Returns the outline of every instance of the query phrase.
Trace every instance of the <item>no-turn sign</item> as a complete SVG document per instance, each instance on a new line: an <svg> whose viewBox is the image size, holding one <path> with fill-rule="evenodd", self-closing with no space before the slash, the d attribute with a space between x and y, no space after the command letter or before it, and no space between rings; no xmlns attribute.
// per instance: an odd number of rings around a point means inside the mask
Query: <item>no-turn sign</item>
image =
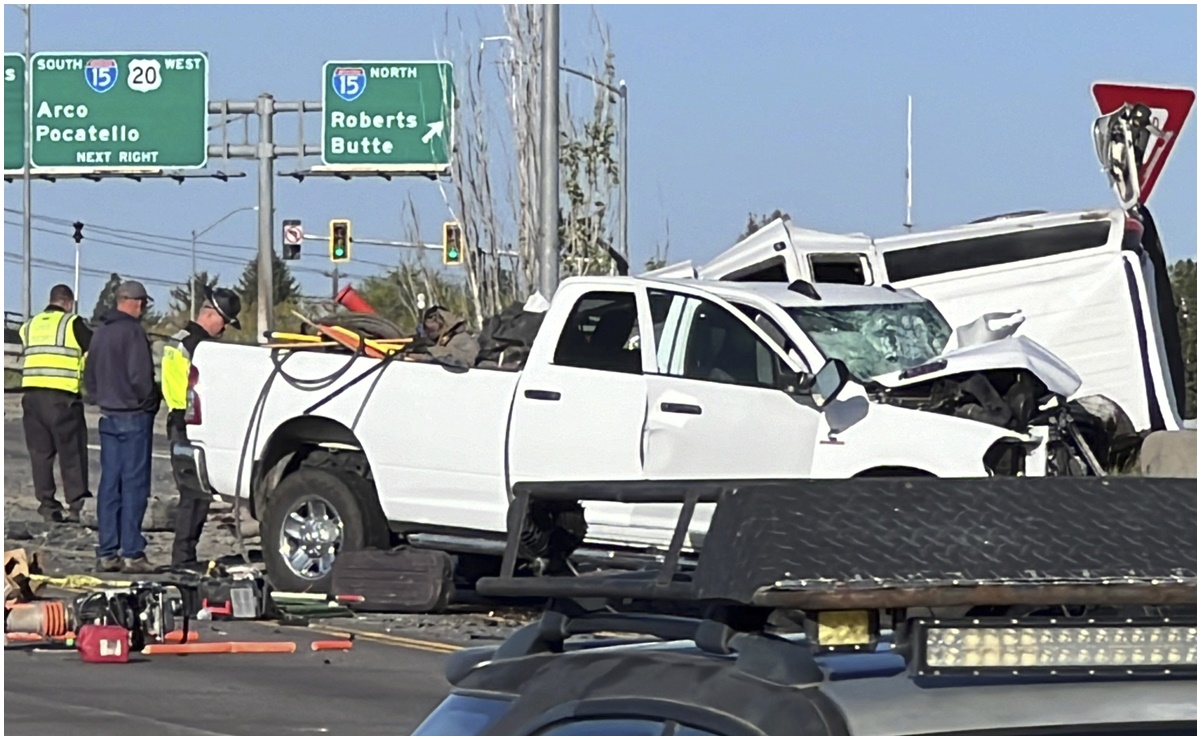
<svg viewBox="0 0 1201 740"><path fill-rule="evenodd" d="M285 246L300 246L303 240L304 234L300 220L285 220L283 224L283 241Z"/></svg>

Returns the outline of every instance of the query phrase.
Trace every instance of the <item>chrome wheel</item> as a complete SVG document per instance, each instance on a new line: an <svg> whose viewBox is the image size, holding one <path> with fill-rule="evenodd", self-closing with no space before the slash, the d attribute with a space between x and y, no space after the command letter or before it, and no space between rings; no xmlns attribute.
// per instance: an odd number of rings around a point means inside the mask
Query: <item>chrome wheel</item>
<svg viewBox="0 0 1201 740"><path fill-rule="evenodd" d="M290 507L280 527L279 552L290 571L298 577L308 580L319 580L331 572L335 558L342 545L344 536L343 523L335 508L321 496L309 495L301 498Z"/></svg>

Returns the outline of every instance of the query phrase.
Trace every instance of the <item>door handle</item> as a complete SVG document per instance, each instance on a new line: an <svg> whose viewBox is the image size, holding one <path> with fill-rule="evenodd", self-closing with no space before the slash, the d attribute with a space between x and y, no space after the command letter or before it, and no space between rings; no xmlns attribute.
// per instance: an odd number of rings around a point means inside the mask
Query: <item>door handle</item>
<svg viewBox="0 0 1201 740"><path fill-rule="evenodd" d="M560 392L541 390L525 390L524 395L527 399L537 400L556 401L560 400L561 396Z"/></svg>
<svg viewBox="0 0 1201 740"><path fill-rule="evenodd" d="M702 408L696 405L664 402L660 406L661 410L668 413L675 413L693 415L702 415Z"/></svg>

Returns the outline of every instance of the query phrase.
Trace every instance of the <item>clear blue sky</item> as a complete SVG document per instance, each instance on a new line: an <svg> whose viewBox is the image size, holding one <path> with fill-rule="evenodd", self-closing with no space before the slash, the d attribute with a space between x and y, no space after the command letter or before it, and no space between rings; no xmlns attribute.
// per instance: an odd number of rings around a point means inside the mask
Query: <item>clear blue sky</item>
<svg viewBox="0 0 1201 740"><path fill-rule="evenodd" d="M732 244L750 212L784 209L805 226L839 232L897 233L904 218L905 99L914 95L915 223L920 230L1008 211L1108 206L1114 202L1095 161L1089 130L1096 113L1089 86L1096 79L1197 87L1197 17L1193 6L865 6L596 6L611 31L619 76L630 83L631 239L634 259L642 262L670 229L671 259L703 259ZM322 63L331 59L429 59L444 40L445 15L465 25L464 38L504 33L501 7L425 5L331 6L297 5L120 6L87 4L34 7L33 51L200 50L209 53L211 98L248 99L267 91L282 99L320 99ZM234 209L257 202L253 161L236 164L251 175L243 180L144 183L67 181L34 185L34 214L184 238ZM404 238L404 198L413 193L426 241L437 241L446 206L432 182L277 180L277 216L303 218L312 234L333 217L350 217L358 237ZM1197 114L1195 110L1151 202L1171 258L1197 256ZM183 282L189 269L186 242L159 241L164 254L85 241L83 267ZM590 5L562 8L563 61L579 63L589 47ZM255 215L242 212L209 233L207 239L247 249L205 249L247 259L255 242ZM68 228L34 233L34 257L70 264L74 252ZM315 272L329 267L322 245L308 242L298 275L307 294L325 293L330 281ZM23 13L4 6L5 52L22 51ZM35 310L54 282L70 282L70 273L34 267ZM20 309L20 265L5 261L4 306ZM20 254L19 215L6 214L5 253ZM89 313L104 279L84 276L80 301ZM356 246L355 257L392 264L396 251ZM20 182L5 185L5 208L21 209ZM219 265L223 282L237 281L240 265ZM382 268L356 263L349 271L360 276ZM309 117L309 141L317 141L318 118ZM587 83L573 82L573 97L587 93ZM167 288L152 284L151 290L162 303Z"/></svg>

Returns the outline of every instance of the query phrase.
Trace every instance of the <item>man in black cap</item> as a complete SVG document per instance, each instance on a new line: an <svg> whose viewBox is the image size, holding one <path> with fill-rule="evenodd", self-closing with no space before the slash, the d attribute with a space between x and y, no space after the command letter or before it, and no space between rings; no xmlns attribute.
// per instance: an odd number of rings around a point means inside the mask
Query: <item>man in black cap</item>
<svg viewBox="0 0 1201 740"><path fill-rule="evenodd" d="M96 496L99 543L97 570L101 572L151 573L155 570L145 557L146 541L142 533L142 523L150 495L153 421L161 403L149 340L140 320L151 300L143 284L137 281L126 281L117 288L116 306L104 315L92 338L84 374L85 386L90 400L100 407L101 477Z"/></svg>
<svg viewBox="0 0 1201 740"><path fill-rule="evenodd" d="M233 291L219 288L215 290L205 287L205 300L196 318L175 334L164 349L162 364L162 395L168 407L167 432L171 443L187 441L186 426L192 356L200 342L212 338L220 338L228 324L240 330L240 323L237 317L241 307L240 298ZM204 492L177 480L180 498L176 514L171 567L175 569L199 569L196 550L211 503L211 497Z"/></svg>

